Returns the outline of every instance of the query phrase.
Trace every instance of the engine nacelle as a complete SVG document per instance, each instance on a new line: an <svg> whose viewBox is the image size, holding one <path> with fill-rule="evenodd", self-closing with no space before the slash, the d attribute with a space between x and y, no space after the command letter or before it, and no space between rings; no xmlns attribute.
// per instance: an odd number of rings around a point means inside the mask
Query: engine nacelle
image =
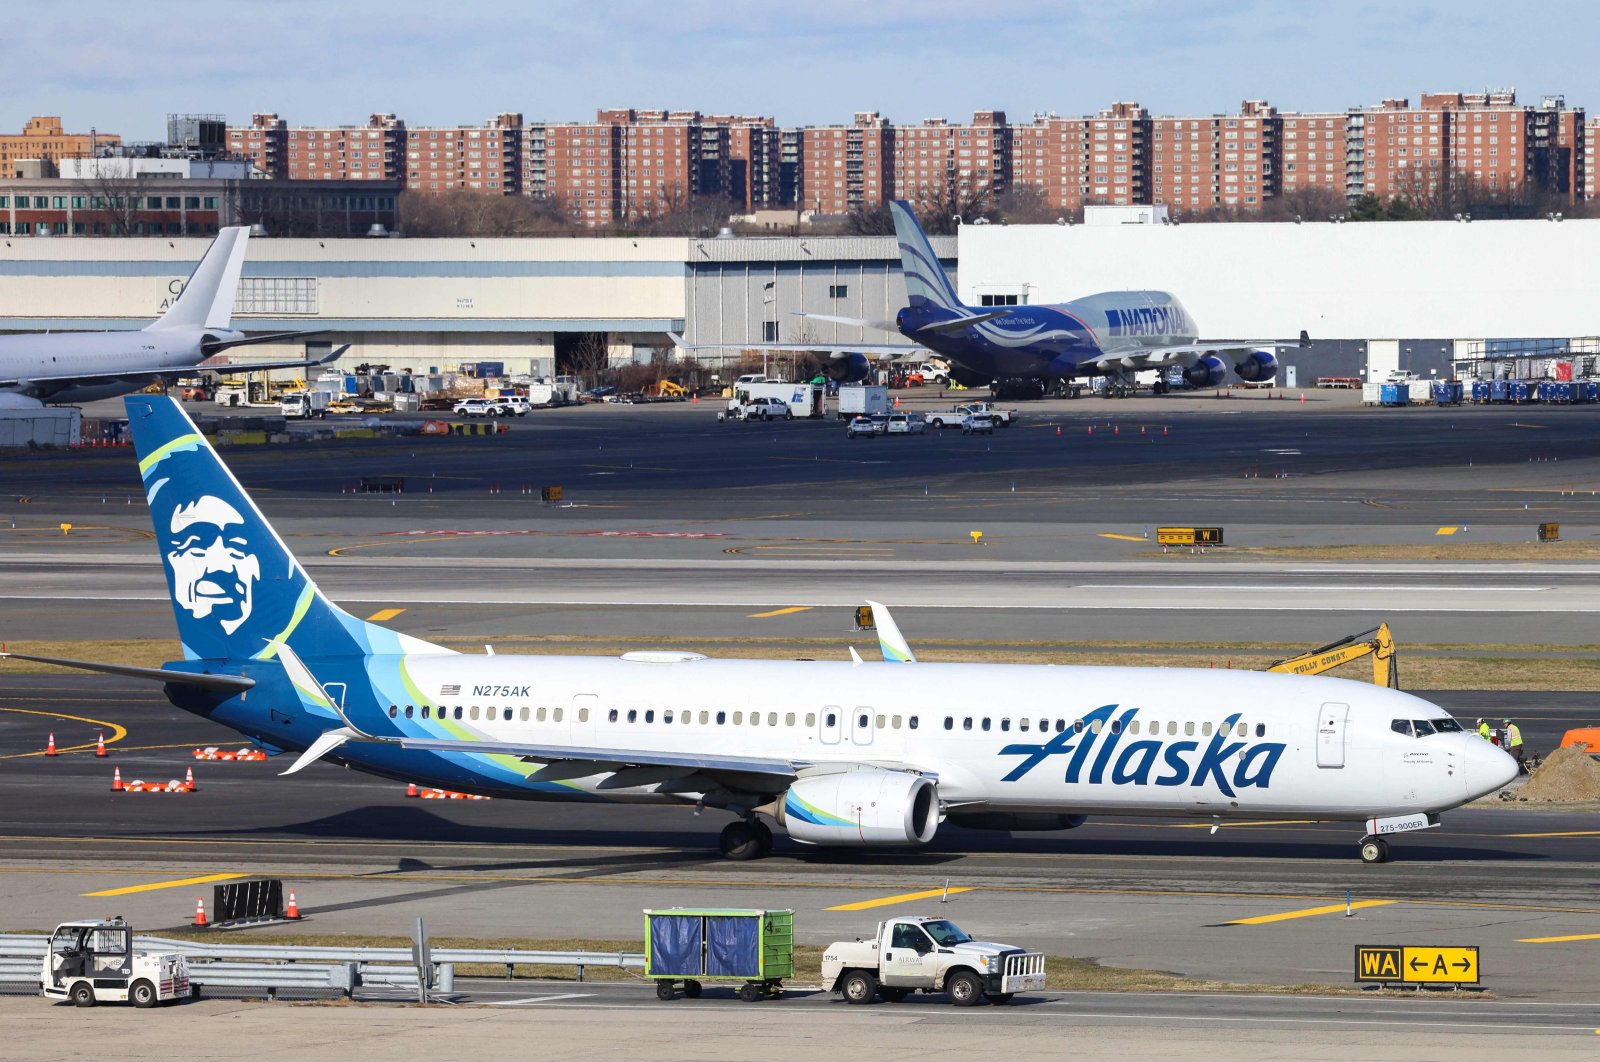
<svg viewBox="0 0 1600 1062"><path fill-rule="evenodd" d="M776 809L776 820L798 842L829 845L922 845L933 839L940 820L940 806L934 781L908 772L867 769L800 779L787 790Z"/></svg>
<svg viewBox="0 0 1600 1062"><path fill-rule="evenodd" d="M965 388L980 388L989 386L993 380L992 376L976 372L957 365L951 364L949 371L949 378L956 383Z"/></svg>
<svg viewBox="0 0 1600 1062"><path fill-rule="evenodd" d="M852 352L843 352L838 355L825 361L822 366L822 372L832 381L843 384L857 383L867 378L871 372L871 364L863 354Z"/></svg>
<svg viewBox="0 0 1600 1062"><path fill-rule="evenodd" d="M1073 829L1082 825L1087 819L1086 815L1070 814L1017 812L976 812L958 815L952 814L947 817L951 825L969 829L1020 832L1054 831Z"/></svg>
<svg viewBox="0 0 1600 1062"><path fill-rule="evenodd" d="M1242 380L1254 383L1270 381L1276 376L1279 362L1272 351L1253 351L1242 361L1235 365L1235 371Z"/></svg>
<svg viewBox="0 0 1600 1062"><path fill-rule="evenodd" d="M1223 383L1227 375L1227 367L1216 355L1206 355L1198 360L1195 364L1184 369L1183 375L1186 382L1190 387L1201 388L1216 387Z"/></svg>

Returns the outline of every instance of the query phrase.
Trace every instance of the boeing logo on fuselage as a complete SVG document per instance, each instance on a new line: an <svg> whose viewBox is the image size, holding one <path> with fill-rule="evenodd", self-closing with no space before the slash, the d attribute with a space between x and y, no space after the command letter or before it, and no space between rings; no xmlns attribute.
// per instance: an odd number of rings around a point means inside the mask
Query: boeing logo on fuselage
<svg viewBox="0 0 1600 1062"><path fill-rule="evenodd" d="M1110 335L1114 337L1180 334L1186 331L1187 319L1182 310L1172 306L1150 306L1131 308L1115 308L1105 311Z"/></svg>
<svg viewBox="0 0 1600 1062"><path fill-rule="evenodd" d="M1116 705L1104 705L1083 717L1083 729L1068 729L1039 744L1012 744L1001 749L1000 756L1020 756L1024 759L1001 780L1015 783L1051 757L1071 754L1063 778L1067 784L1115 785L1200 786L1213 782L1224 796L1233 797L1239 788L1268 788L1275 767L1286 747L1285 743L1229 741L1241 714L1230 714L1220 723L1203 751L1196 740L1163 741L1152 732L1149 738L1132 740L1117 753L1124 738L1137 738L1128 727L1140 710L1130 708L1111 721Z"/></svg>

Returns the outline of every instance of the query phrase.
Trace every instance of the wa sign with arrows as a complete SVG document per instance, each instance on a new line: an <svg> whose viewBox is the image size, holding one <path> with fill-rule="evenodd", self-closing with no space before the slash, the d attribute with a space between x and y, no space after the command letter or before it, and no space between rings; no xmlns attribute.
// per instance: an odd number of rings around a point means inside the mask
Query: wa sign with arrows
<svg viewBox="0 0 1600 1062"><path fill-rule="evenodd" d="M1480 983L1478 947L1474 946L1355 946L1355 982L1475 985Z"/></svg>

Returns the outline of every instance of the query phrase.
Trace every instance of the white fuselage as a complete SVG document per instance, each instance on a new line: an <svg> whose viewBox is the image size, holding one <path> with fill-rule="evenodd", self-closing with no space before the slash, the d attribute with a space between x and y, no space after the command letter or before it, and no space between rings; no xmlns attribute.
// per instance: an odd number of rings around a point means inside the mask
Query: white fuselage
<svg viewBox="0 0 1600 1062"><path fill-rule="evenodd" d="M0 391L58 403L88 401L130 393L146 385L149 377L115 378L133 364L145 369L166 368L177 370L197 365L203 358L201 344L205 331L187 327L92 333L25 334L0 336L0 381L6 381ZM59 379L68 376L80 378L75 380Z"/></svg>
<svg viewBox="0 0 1600 1062"><path fill-rule="evenodd" d="M1284 815L1348 819L1452 808L1504 785L1516 772L1509 757L1470 733L1455 731L1415 737L1394 730L1395 720L1449 720L1445 711L1412 695L1346 680L1251 672L1153 668L691 660L660 662L582 657L412 655L367 660L374 673L397 661L420 704L347 708L355 725L374 733L572 747L760 757L808 764L866 764L935 774L943 806L964 811L1173 813L1245 818ZM605 770L561 784L567 793L628 800L686 799L648 785L613 789ZM538 767L510 756L451 756L451 765L481 771L486 785L504 788Z"/></svg>

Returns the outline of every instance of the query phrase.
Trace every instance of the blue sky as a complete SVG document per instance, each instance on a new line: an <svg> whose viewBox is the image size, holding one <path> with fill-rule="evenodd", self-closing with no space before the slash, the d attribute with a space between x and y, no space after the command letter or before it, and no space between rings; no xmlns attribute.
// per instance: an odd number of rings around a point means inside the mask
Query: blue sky
<svg viewBox="0 0 1600 1062"><path fill-rule="evenodd" d="M587 119L600 107L629 106L773 115L784 125L844 123L855 110L878 110L898 124L998 107L1021 121L1036 110L1080 115L1129 98L1162 115L1233 111L1242 98L1264 98L1284 110L1334 110L1432 91L1514 87L1522 101L1556 93L1600 116L1600 64L1593 58L1600 4L1547 0L1523 13L1502 1L1228 0L1089 2L1063 0L997 6L964 0L814 0L801 4L660 0L647 2L336 0L79 0L74 4L30 5L26 17L5 20L12 78L0 106L0 128L17 129L32 114L60 114L73 132L95 127L134 139L161 139L167 112L221 113L241 123L255 110L274 110L295 125L359 124L373 111L397 112L411 125L477 123L505 109L552 121Z"/></svg>

